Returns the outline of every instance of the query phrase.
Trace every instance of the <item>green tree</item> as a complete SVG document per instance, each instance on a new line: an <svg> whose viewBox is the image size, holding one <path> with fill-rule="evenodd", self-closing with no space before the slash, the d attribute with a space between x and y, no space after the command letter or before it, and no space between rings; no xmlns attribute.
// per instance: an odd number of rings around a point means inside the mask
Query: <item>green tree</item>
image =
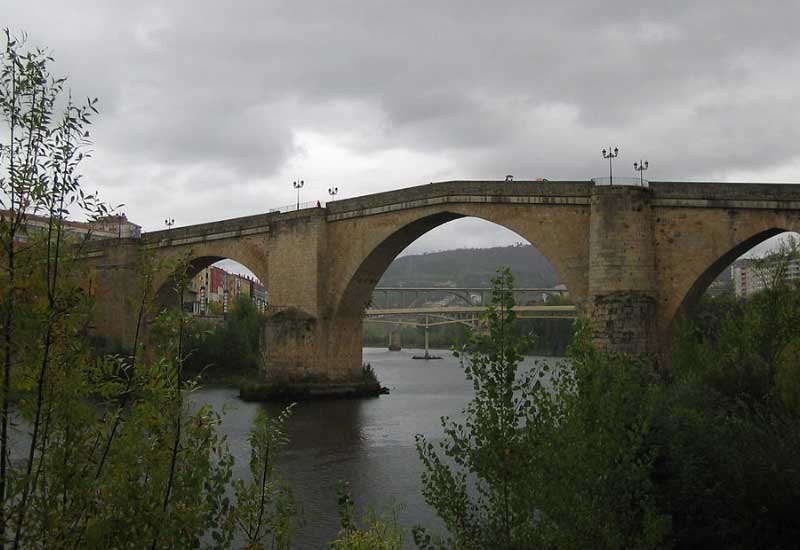
<svg viewBox="0 0 800 550"><path fill-rule="evenodd" d="M763 291L744 298L704 299L681 327L674 356L671 383L667 386L658 428L664 452L660 474L664 502L668 503L673 519L675 540L684 547L768 548L792 548L800 536L793 510L800 506L800 477L796 465L800 459L800 411L797 404L800 393L800 342L796 328L800 318L800 286L784 277L789 262L797 261L797 241L792 239L781 248L756 261L765 283Z"/></svg>
<svg viewBox="0 0 800 550"><path fill-rule="evenodd" d="M584 320L578 322L569 353L570 363L561 367L554 376L552 390L539 395L538 409L548 413L537 415L542 428L530 442L539 450L537 463L543 548L658 548L667 544L671 517L660 507L658 487L654 480L660 449L653 429L661 388L648 361L597 349L592 345L590 325Z"/></svg>
<svg viewBox="0 0 800 550"><path fill-rule="evenodd" d="M530 404L541 390L536 381L540 373L518 373L518 367L528 344L527 338L516 330L514 313L513 278L507 268L493 280L492 305L488 306L483 320L488 330L485 334L473 334L469 344L459 351L467 378L472 381L475 396L466 408L464 424L442 418L442 424L445 436L438 449L421 435L417 435L417 449L424 468L422 480L424 497L443 521L448 531L446 540L437 544L441 547L462 548L486 548L494 546L510 549L526 547L539 538L535 501L530 498L535 490L529 475L531 462L534 458L527 450L527 434L525 428ZM430 546L432 537L418 528L414 534L417 544L423 547Z"/></svg>
<svg viewBox="0 0 800 550"><path fill-rule="evenodd" d="M244 539L244 548L255 550L269 549L274 550L290 549L292 540L297 528L295 504L290 489L278 475L275 465L275 459L280 449L289 442L285 432L285 424L291 412L292 404L275 419L270 418L263 409L259 409L248 439L251 446L250 466L252 481L247 483L242 480L236 480L233 485L236 497L236 505L231 514L234 523Z"/></svg>
<svg viewBox="0 0 800 550"><path fill-rule="evenodd" d="M139 339L152 293L150 269L143 273L136 342L131 356L96 357L87 342L92 301L84 286L81 239L67 234L64 222L68 214L79 212L91 218L108 213L107 207L81 189L78 167L88 153L90 116L96 112L94 99L79 107L67 96L64 79L54 78L48 73L49 55L41 50L25 50L25 42L6 33L0 61L0 106L7 128L2 135L0 187L0 295L0 355L3 361L0 400L0 546L31 547L155 548L196 547L210 534L223 545L233 531L226 525L229 506L224 494L230 478L232 460L224 440L218 433L219 416L207 407L191 411L181 398L194 386L181 378L183 317L173 317L164 347L175 351L150 360L141 357ZM33 231L29 222L34 214L45 220L43 230Z"/></svg>
<svg viewBox="0 0 800 550"><path fill-rule="evenodd" d="M262 365L261 341L264 328L265 317L251 301L245 297L239 297L232 303L230 311L222 323L210 325L201 318L192 320L190 329L187 336L187 349L186 364L192 373L203 373L204 377L215 379L229 379L233 376L251 376L260 372Z"/></svg>
<svg viewBox="0 0 800 550"><path fill-rule="evenodd" d="M95 111L95 99L80 107L67 98L62 111L56 107L63 94L64 80L51 77L47 70L49 56L42 50L23 51L24 39L17 39L4 30L5 43L0 58L0 109L6 126L0 151L2 170L0 177L0 242L3 264L2 285L2 392L0 396L0 539L8 541L12 529L14 547L18 546L36 481L40 478L36 466L41 457L43 443L50 435L48 429L51 410L47 405L47 397L53 390L48 381L51 373L67 356L58 347L80 327L69 317L81 292L64 277L63 251L68 245L62 222L70 207L77 207L94 216L105 213L106 207L81 191L76 166L87 155L89 118ZM22 471L13 470L9 463L11 440L9 422L11 399L15 384L31 393L32 397L21 411L33 425ZM46 228L37 235L28 231L27 217L36 214L47 216Z"/></svg>
<svg viewBox="0 0 800 550"><path fill-rule="evenodd" d="M422 548L482 549L499 547L511 549L548 548L654 548L661 546L668 531L668 519L658 511L655 487L651 479L657 454L651 444L652 403L655 390L648 364L593 349L585 322L579 325L570 355L571 363L551 368L548 363L540 363L530 370L521 370L518 365L531 338L516 327L511 274L505 269L494 282L493 305L488 307L485 319L488 333L473 336L471 343L460 352L467 377L472 381L475 395L465 409L463 424L443 419L444 438L437 448L418 435L417 448L423 464L423 495L444 522L448 533L441 540L416 527L415 542Z"/></svg>

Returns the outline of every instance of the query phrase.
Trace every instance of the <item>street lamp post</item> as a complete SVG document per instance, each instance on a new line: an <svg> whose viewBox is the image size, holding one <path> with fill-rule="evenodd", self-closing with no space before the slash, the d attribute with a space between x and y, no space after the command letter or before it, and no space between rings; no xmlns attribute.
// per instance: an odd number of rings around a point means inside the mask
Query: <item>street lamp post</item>
<svg viewBox="0 0 800 550"><path fill-rule="evenodd" d="M328 194L329 194L331 198L330 200L334 200L334 197L338 194L339 190L339 188L338 187L328 188Z"/></svg>
<svg viewBox="0 0 800 550"><path fill-rule="evenodd" d="M174 218L169 218L165 219L165 224L169 230L175 223L175 222Z"/></svg>
<svg viewBox="0 0 800 550"><path fill-rule="evenodd" d="M640 186L644 187L643 186L643 171L648 170L649 164L648 160L642 161L641 159L638 163L634 161L634 169L640 173Z"/></svg>
<svg viewBox="0 0 800 550"><path fill-rule="evenodd" d="M304 185L304 180L300 180L299 182L294 180L293 185L297 192L297 208L295 209L299 210L299 206L300 202L299 200L300 196L300 190Z"/></svg>
<svg viewBox="0 0 800 550"><path fill-rule="evenodd" d="M617 158L619 154L619 150L616 146L613 150L609 147L608 151L605 149L602 150L603 158L607 158L609 161L610 185L613 185L613 176L612 163L612 159Z"/></svg>

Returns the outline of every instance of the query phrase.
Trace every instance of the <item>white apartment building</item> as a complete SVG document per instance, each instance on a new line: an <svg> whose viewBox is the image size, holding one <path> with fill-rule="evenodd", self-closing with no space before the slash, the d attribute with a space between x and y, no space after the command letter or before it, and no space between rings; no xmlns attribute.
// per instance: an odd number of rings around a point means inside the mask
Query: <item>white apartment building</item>
<svg viewBox="0 0 800 550"><path fill-rule="evenodd" d="M758 265L757 261L750 259L742 259L734 263L733 270L734 292L737 297L747 296L765 289L772 284L778 274L777 270L782 267L778 263L763 265ZM784 281L795 281L800 282L800 258L786 260L783 266L784 272L782 277Z"/></svg>

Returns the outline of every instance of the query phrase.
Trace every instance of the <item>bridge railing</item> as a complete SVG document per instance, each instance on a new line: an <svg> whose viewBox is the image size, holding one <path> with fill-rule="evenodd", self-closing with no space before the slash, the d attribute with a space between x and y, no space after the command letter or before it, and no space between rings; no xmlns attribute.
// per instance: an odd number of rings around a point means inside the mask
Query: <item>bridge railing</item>
<svg viewBox="0 0 800 550"><path fill-rule="evenodd" d="M307 201L299 204L299 208L297 203L292 204L270 209L268 213L282 213L306 209L315 208L321 208L325 207L325 202L319 201Z"/></svg>
<svg viewBox="0 0 800 550"><path fill-rule="evenodd" d="M597 186L607 186L611 185L643 187L649 187L649 180L636 177L620 177L614 176L612 183L612 178L604 177L592 178L592 182Z"/></svg>

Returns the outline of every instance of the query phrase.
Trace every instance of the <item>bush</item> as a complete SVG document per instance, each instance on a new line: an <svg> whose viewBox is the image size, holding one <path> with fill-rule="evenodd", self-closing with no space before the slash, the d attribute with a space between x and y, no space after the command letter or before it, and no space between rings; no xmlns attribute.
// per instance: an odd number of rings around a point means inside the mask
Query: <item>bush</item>
<svg viewBox="0 0 800 550"><path fill-rule="evenodd" d="M187 353L185 363L190 372L199 373L213 380L230 380L238 376L244 376L261 372L263 359L260 347L264 328L265 317L247 297L239 297L231 304L231 310L222 323L210 323L201 318L192 319L187 336Z"/></svg>
<svg viewBox="0 0 800 550"><path fill-rule="evenodd" d="M796 319L800 290L794 286L771 290L726 309L719 302L708 304L699 313L699 322L686 325L677 343L673 370L658 374L648 361L594 349L586 321L579 322L569 354L570 361L551 370L540 364L531 372L519 372L517 365L526 343L514 326L510 275L503 272L496 282L497 308L487 310L489 334L475 337L462 356L467 377L474 382L475 398L467 405L463 424L443 419L444 439L437 447L419 436L417 446L423 465L423 493L445 524L447 533L437 538L418 526L414 538L421 548L753 548L794 548L800 534L795 512L800 506L800 417L797 406L800 389Z"/></svg>
<svg viewBox="0 0 800 550"><path fill-rule="evenodd" d="M545 362L524 373L517 368L530 339L515 325L512 278L506 270L494 280L493 303L486 312L487 335L474 335L470 344L460 352L467 377L473 382L475 396L465 409L464 424L443 419L444 439L437 447L418 435L417 448L424 467L422 493L444 522L449 532L440 539L417 527L414 535L421 548L586 548L656 547L664 537L668 523L657 511L655 493L649 474L655 455L648 446L652 382L645 364L609 356L590 347L588 329L581 327L572 351L572 364L553 368Z"/></svg>
<svg viewBox="0 0 800 550"><path fill-rule="evenodd" d="M341 526L338 538L329 544L329 550L401 550L403 546L403 531L398 525L394 515L387 519L370 512L360 523L367 525L361 528L354 515L354 505L348 484L340 481L337 487L338 504Z"/></svg>

